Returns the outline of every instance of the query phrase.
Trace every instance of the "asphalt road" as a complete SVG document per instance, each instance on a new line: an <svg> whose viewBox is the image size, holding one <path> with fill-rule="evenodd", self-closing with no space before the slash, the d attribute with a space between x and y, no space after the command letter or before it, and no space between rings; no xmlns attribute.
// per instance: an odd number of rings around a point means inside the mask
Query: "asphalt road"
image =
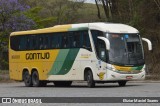
<svg viewBox="0 0 160 106"><path fill-rule="evenodd" d="M127 83L125 87L120 87L119 88L118 83L112 83L100 84L96 84L96 87L94 88L88 88L86 84L87 83L74 82L71 87L56 87L51 83L48 84L47 87L25 87L23 83L0 83L0 97L160 97L160 84L159 82L155 83L129 82ZM96 105L102 106L99 104L94 104L91 106ZM76 105L81 106L80 104L76 104ZM112 104L114 106L118 104ZM146 105L149 106L150 106L150 104ZM88 104L86 105L90 105L92 104ZM158 104L154 104L152 105L156 105ZM126 106L128 105L126 104L125 104ZM139 104L138 104L138 105L142 106ZM48 103L47 105L49 105ZM103 105L105 105L104 103Z"/></svg>

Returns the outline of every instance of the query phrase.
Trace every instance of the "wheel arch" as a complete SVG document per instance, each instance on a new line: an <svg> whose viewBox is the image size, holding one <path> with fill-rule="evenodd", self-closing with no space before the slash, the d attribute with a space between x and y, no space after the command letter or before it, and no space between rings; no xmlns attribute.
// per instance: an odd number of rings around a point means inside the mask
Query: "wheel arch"
<svg viewBox="0 0 160 106"><path fill-rule="evenodd" d="M30 72L28 68L24 68L22 72L22 81L24 81L24 73L28 71L29 72Z"/></svg>
<svg viewBox="0 0 160 106"><path fill-rule="evenodd" d="M39 74L37 68L32 68L31 72L31 76L33 72L36 71L37 71L38 75Z"/></svg>
<svg viewBox="0 0 160 106"><path fill-rule="evenodd" d="M85 67L84 72L84 81L88 80L87 79L87 75L86 77L87 74L85 74L89 71L91 71L91 72L93 76L92 68L90 67Z"/></svg>

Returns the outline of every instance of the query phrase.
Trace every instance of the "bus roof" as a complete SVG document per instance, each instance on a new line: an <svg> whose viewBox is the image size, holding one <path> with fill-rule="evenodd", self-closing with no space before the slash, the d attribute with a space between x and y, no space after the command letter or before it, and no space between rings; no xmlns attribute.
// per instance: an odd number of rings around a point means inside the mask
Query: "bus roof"
<svg viewBox="0 0 160 106"><path fill-rule="evenodd" d="M105 32L114 33L138 33L138 30L128 25L123 24L111 23L98 22L94 23L86 23L74 24L58 25L57 25L53 27L45 28L41 29L33 30L24 31L12 32L10 36L17 35L22 35L37 34L49 33L56 32L60 32L75 31L88 29L97 30Z"/></svg>

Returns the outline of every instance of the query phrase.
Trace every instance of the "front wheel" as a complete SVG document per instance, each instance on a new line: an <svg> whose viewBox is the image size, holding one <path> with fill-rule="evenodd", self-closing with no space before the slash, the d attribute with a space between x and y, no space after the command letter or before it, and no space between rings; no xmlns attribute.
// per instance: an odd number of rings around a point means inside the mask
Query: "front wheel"
<svg viewBox="0 0 160 106"><path fill-rule="evenodd" d="M23 79L26 87L31 87L32 85L32 79L28 71L25 71L23 75Z"/></svg>
<svg viewBox="0 0 160 106"><path fill-rule="evenodd" d="M124 87L125 86L127 81L119 81L118 83L120 87Z"/></svg>
<svg viewBox="0 0 160 106"><path fill-rule="evenodd" d="M88 87L93 88L91 87L95 87L95 82L93 78L93 75L91 71L88 71L87 74L87 83Z"/></svg>

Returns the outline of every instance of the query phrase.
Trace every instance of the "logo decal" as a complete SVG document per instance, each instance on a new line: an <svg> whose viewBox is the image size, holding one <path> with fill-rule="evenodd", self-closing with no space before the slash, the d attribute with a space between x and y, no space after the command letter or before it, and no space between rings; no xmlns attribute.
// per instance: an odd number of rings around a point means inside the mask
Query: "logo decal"
<svg viewBox="0 0 160 106"><path fill-rule="evenodd" d="M101 81L102 80L104 79L104 75L105 73L104 72L101 72L98 74L97 75Z"/></svg>

